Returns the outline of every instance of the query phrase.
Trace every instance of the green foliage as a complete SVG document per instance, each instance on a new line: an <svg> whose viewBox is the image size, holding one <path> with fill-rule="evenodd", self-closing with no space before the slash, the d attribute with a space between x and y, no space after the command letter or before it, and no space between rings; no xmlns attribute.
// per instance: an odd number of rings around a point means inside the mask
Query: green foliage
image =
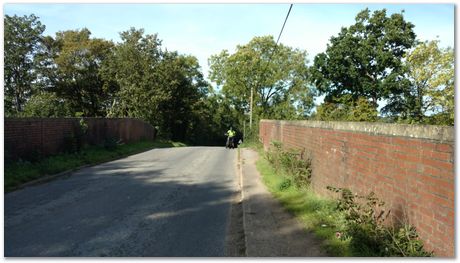
<svg viewBox="0 0 460 263"><path fill-rule="evenodd" d="M187 140L192 139L193 131L197 128L193 121L198 118L196 110L201 106L200 102L205 99L209 90L208 83L204 81L198 61L195 57L180 55L175 52L168 52L163 54L163 59L158 70L162 73L164 77L162 89L167 90L168 94L168 99L162 102L159 109L163 118L160 123L161 127L165 127L163 132L171 136L167 136L173 140Z"/></svg>
<svg viewBox="0 0 460 263"><path fill-rule="evenodd" d="M288 177L292 178L294 185L299 188L305 188L309 186L311 178L311 160L304 155L306 154L302 151L294 150L288 150L290 151L283 150L281 142L273 141L271 149L266 153L266 158L274 168L276 172L281 172L285 173Z"/></svg>
<svg viewBox="0 0 460 263"><path fill-rule="evenodd" d="M257 151L261 152L263 148L263 144L259 141L258 135L257 138L254 138L247 136L245 140L243 142L239 147L243 148L248 147L246 148L251 148Z"/></svg>
<svg viewBox="0 0 460 263"><path fill-rule="evenodd" d="M430 256L433 254L424 250L423 245L418 238L415 228L406 224L400 227L389 227L383 223L389 215L390 211L384 211L384 202L378 199L372 191L369 195L362 196L352 193L349 189L343 188L336 188L328 186L327 189L341 195L337 202L337 209L345 214L345 225L341 232L340 238L350 238L350 247L354 254L361 256Z"/></svg>
<svg viewBox="0 0 460 263"><path fill-rule="evenodd" d="M5 116L14 116L21 112L26 101L34 93L34 88L32 84L36 77L36 73L34 70L34 61L35 55L39 49L40 40L46 27L40 23L37 16L33 15L20 17L15 15L13 16L5 15L4 20L4 102Z"/></svg>
<svg viewBox="0 0 460 263"><path fill-rule="evenodd" d="M210 79L222 87L222 92L239 113L242 114L250 111L250 100L251 88L254 92L253 117L254 123L263 118L274 118L293 119L305 117L313 107L313 98L314 92L307 83L307 52L291 48L280 44L275 48L276 43L271 35L262 37L254 37L248 44L238 45L234 54L229 54L227 50L223 50L220 54L214 55L209 59L210 69Z"/></svg>
<svg viewBox="0 0 460 263"><path fill-rule="evenodd" d="M25 117L67 117L75 115L71 106L68 102L63 99L58 97L54 92L41 91L31 96L31 97L26 103L24 107L24 111L19 115Z"/></svg>
<svg viewBox="0 0 460 263"><path fill-rule="evenodd" d="M415 41L414 25L405 21L402 14L393 14L388 18L385 9L376 11L371 15L369 10L365 9L356 16L355 24L347 28L343 27L338 36L332 36L326 51L317 55L314 60L314 65L310 68L311 80L320 92L326 95L325 102L334 102L334 98L339 98L347 94L351 95L353 101L357 101L361 97L371 101L376 106L378 99L389 99L395 96L400 96L409 85L409 81L404 77L405 71L401 60L408 49L414 45Z"/></svg>
<svg viewBox="0 0 460 263"><path fill-rule="evenodd" d="M287 178L283 178L285 179L279 184L278 189L279 191L283 191L289 188L290 186L291 188L292 183L291 179Z"/></svg>
<svg viewBox="0 0 460 263"><path fill-rule="evenodd" d="M86 134L88 130L88 125L86 121L82 118L79 121L79 131L80 129L81 133Z"/></svg>
<svg viewBox="0 0 460 263"><path fill-rule="evenodd" d="M132 28L119 34L123 42L116 45L110 58L107 62L103 64L102 74L104 79L109 83L114 83L117 87L115 97L108 113L109 117L130 117L139 118L147 121L152 124L156 125L161 122L161 114L159 114L160 103L168 98L169 95L166 90L160 88L159 83L161 77L159 72L155 70L159 65L161 58L161 42L156 35L148 35L144 36L144 30Z"/></svg>
<svg viewBox="0 0 460 263"><path fill-rule="evenodd" d="M334 102L325 102L317 107L317 113L315 119L323 121L362 121L373 122L377 121L378 117L377 105L374 104L367 99L360 97L356 100L353 100L352 96L348 94L334 100Z"/></svg>
<svg viewBox="0 0 460 263"><path fill-rule="evenodd" d="M388 230L391 237L391 241L386 244L388 248L388 254L394 256L417 257L430 257L434 256L434 252L429 252L424 249L422 241L419 239L418 234L415 227L411 226L406 224L398 228Z"/></svg>
<svg viewBox="0 0 460 263"><path fill-rule="evenodd" d="M188 141L193 144L206 145L225 145L226 139L225 133L231 126L237 132L237 136L241 136L244 131L244 125L242 122L243 118L230 104L228 100L221 94L211 91L206 98L203 98L193 105L193 113L191 123L191 132ZM246 132L249 130L246 126Z"/></svg>
<svg viewBox="0 0 460 263"><path fill-rule="evenodd" d="M438 47L438 41L422 42L411 52L406 57L406 65L408 69L408 76L412 86L406 92L406 96L402 98L393 102L400 107L400 122L411 123L440 124L438 125L454 125L454 51L450 48L443 49Z"/></svg>
<svg viewBox="0 0 460 263"><path fill-rule="evenodd" d="M53 44L56 48L49 53L52 57L52 61L56 66L54 77L50 80L51 90L57 93L59 97L63 98L70 103L74 111L83 112L83 116L105 116L109 102L110 94L114 92L106 87L108 86L101 77L101 65L109 56L113 47L113 43L102 39L94 38L90 38L91 32L85 28L81 30L70 30L56 33L56 37Z"/></svg>
<svg viewBox="0 0 460 263"><path fill-rule="evenodd" d="M80 152L84 147L86 143L86 135L88 131L88 125L85 120L82 117L77 123L77 124L73 126L73 130L69 133L64 136L61 151L65 153L73 153Z"/></svg>
<svg viewBox="0 0 460 263"><path fill-rule="evenodd" d="M199 118L197 111L201 111L201 100L205 99L208 92L208 85L204 80L199 68L198 60L192 56L180 55L176 52L161 51L161 42L156 35L144 35L144 30L132 28L120 34L123 43L117 44L111 57L103 66L102 73L104 79L118 87L108 115L112 117L133 117L143 119L151 124L159 127L159 132L163 137L179 140L191 140L194 135L196 136L197 125L193 122Z"/></svg>
<svg viewBox="0 0 460 263"><path fill-rule="evenodd" d="M85 145L86 143L86 135L88 130L88 126L86 122L82 117L78 122L78 123L74 128L73 135L75 139L76 151L79 152L80 152Z"/></svg>

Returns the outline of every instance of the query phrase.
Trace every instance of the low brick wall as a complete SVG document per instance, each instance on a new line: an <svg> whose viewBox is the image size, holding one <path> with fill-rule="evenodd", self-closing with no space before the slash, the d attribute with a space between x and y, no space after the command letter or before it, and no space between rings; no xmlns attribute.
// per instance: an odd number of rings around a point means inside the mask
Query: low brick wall
<svg viewBox="0 0 460 263"><path fill-rule="evenodd" d="M78 128L80 118L5 118L4 122L5 146L5 151L9 158L15 159L24 157L28 157L32 154L40 154L45 156L55 154L63 150L64 144L64 138L71 135ZM113 138L128 143L146 139L151 140L155 139L155 132L153 127L149 124L138 119L126 118L83 118L89 127L84 138L87 143L95 145L103 143L106 138Z"/></svg>
<svg viewBox="0 0 460 263"><path fill-rule="evenodd" d="M391 209L391 213L397 220L405 220L416 227L427 248L434 251L437 256L454 257L454 208L455 187L454 166L454 127L405 125L373 123L261 120L259 134L266 150L273 140L282 142L285 148L303 149L312 159L312 187L319 195L332 196L331 192L326 189L326 186L345 187L360 194L367 194L372 191L381 199L386 202L386 207Z"/></svg>

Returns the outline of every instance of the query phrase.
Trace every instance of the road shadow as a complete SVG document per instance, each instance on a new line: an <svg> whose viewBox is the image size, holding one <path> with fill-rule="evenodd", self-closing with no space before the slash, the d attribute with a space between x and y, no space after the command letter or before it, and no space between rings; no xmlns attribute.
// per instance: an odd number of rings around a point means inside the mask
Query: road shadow
<svg viewBox="0 0 460 263"><path fill-rule="evenodd" d="M220 178L217 173L214 180L199 183L182 178L179 173L174 177L166 176L166 170L154 168L155 158L150 161L138 161L133 165L144 166L145 171L128 171L133 164L118 161L80 170L69 177L56 180L45 184L28 187L5 195L4 253L6 257L82 257L105 256L131 257L144 256L177 257L188 256L223 256L225 243L224 237L228 222L229 209L236 191L230 186L231 180Z"/></svg>

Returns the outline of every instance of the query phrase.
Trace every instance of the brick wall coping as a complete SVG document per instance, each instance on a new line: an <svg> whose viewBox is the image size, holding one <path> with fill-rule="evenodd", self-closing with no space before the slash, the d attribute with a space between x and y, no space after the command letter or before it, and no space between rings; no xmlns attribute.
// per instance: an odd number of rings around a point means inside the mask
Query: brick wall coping
<svg viewBox="0 0 460 263"><path fill-rule="evenodd" d="M296 121L270 120L264 119L260 122L277 123L284 125L290 125L316 128L329 129L367 133L376 135L399 136L423 139L436 140L448 142L454 142L455 136L454 127L448 126L424 125L393 124L385 123L355 122L325 121Z"/></svg>

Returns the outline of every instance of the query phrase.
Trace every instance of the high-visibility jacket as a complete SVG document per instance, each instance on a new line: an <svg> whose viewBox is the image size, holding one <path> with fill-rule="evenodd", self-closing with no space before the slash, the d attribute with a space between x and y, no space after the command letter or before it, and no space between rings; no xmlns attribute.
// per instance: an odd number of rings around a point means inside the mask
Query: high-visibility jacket
<svg viewBox="0 0 460 263"><path fill-rule="evenodd" d="M227 133L228 137L234 137L235 135L235 131L231 130L228 130Z"/></svg>

